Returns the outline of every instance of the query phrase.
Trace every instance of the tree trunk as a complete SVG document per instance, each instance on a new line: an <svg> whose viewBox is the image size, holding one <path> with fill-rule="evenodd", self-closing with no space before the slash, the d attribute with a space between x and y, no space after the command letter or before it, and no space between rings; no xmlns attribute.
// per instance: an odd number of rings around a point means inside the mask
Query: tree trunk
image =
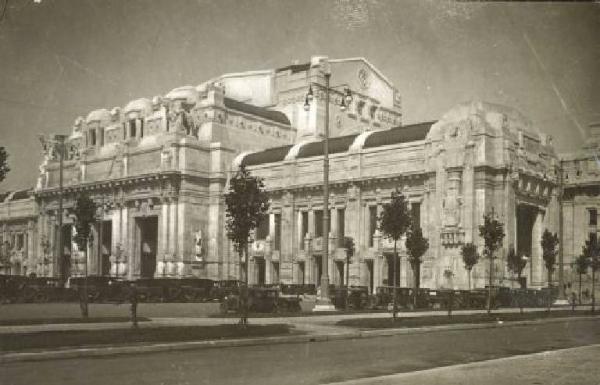
<svg viewBox="0 0 600 385"><path fill-rule="evenodd" d="M548 290L547 309L549 313L551 308L552 302L552 277L552 271L549 267L547 270L548 274Z"/></svg>
<svg viewBox="0 0 600 385"><path fill-rule="evenodd" d="M249 280L249 261L248 244L246 244L244 249L245 255L245 266L244 264L245 270L244 283L245 287L244 294L244 305L243 312L244 324L247 325L248 323L249 300L249 290L248 286Z"/></svg>
<svg viewBox="0 0 600 385"><path fill-rule="evenodd" d="M595 311L595 271L596 270L592 269L592 307L591 309L593 314Z"/></svg>
<svg viewBox="0 0 600 385"><path fill-rule="evenodd" d="M83 319L84 318L88 318L89 313L88 312L88 288L87 281L88 277L87 270L87 246L84 251L84 255L85 259L84 261L85 265L84 272L84 282L83 286L82 295L80 295L80 306Z"/></svg>
<svg viewBox="0 0 600 385"><path fill-rule="evenodd" d="M418 290L420 286L420 263L417 262L417 263L413 265L414 283L414 291L413 289L414 295L414 300L413 304L415 309L417 308Z"/></svg>
<svg viewBox="0 0 600 385"><path fill-rule="evenodd" d="M488 290L487 311L487 315L491 314L492 302L492 294L493 274L493 252L490 252L489 259L490 259L489 274Z"/></svg>
<svg viewBox="0 0 600 385"><path fill-rule="evenodd" d="M471 270L473 269L468 269L468 288L470 292L471 289Z"/></svg>
<svg viewBox="0 0 600 385"><path fill-rule="evenodd" d="M582 275L583 274L579 273L579 282L578 299L579 305L581 305L581 298L582 280Z"/></svg>
<svg viewBox="0 0 600 385"><path fill-rule="evenodd" d="M238 311L240 312L241 316L239 321L240 325L247 325L246 300L247 284L248 280L247 273L248 269L247 268L248 264L247 255L246 253L246 260L245 264L246 268L244 268L244 262L243 264L244 256L244 252L247 251L247 247L239 250L239 278L241 282L239 289Z"/></svg>
<svg viewBox="0 0 600 385"><path fill-rule="evenodd" d="M349 290L349 268L350 258L348 253L346 253L346 289L345 308L347 312L349 308L349 299L350 295Z"/></svg>
<svg viewBox="0 0 600 385"><path fill-rule="evenodd" d="M393 320L396 321L397 315L397 295L396 291L397 279L397 261L398 257L397 252L397 241L398 240L394 239L394 251L393 272Z"/></svg>

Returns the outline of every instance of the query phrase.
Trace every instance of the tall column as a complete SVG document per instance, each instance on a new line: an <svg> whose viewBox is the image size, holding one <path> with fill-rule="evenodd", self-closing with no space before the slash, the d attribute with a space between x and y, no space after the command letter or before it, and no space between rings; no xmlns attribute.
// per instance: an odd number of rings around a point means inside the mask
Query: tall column
<svg viewBox="0 0 600 385"><path fill-rule="evenodd" d="M536 214L532 232L532 256L531 267L532 271L531 279L533 284L537 286L542 286L544 280L543 275L544 271L542 254L541 239L543 231L543 219L544 213L540 210Z"/></svg>
<svg viewBox="0 0 600 385"><path fill-rule="evenodd" d="M50 252L52 256L50 259L50 263L48 275L54 277L59 277L60 273L60 257L59 259L60 251L57 246L58 240L56 218L52 216L48 218L48 237L50 244Z"/></svg>
<svg viewBox="0 0 600 385"><path fill-rule="evenodd" d="M169 208L168 198L164 198L161 202L161 206L160 223L158 245L157 264L156 277L163 277L166 273L166 257L169 251L168 249L169 241L169 217L170 213Z"/></svg>
<svg viewBox="0 0 600 385"><path fill-rule="evenodd" d="M382 286L382 282L383 268L384 257L376 255L373 260L373 273L374 290L376 293L377 287Z"/></svg>
<svg viewBox="0 0 600 385"><path fill-rule="evenodd" d="M296 236L297 242L296 241L297 246L297 249L300 250L304 249L304 238L302 232L302 215L303 211L299 210L297 212L297 223L296 230L297 238Z"/></svg>
<svg viewBox="0 0 600 385"><path fill-rule="evenodd" d="M308 234L310 234L310 238L314 238L315 233L314 212L312 208L309 208L308 213Z"/></svg>
<svg viewBox="0 0 600 385"><path fill-rule="evenodd" d="M177 252L177 244L176 240L177 228L177 217L178 213L177 206L177 199L172 199L169 203L169 238L168 242L169 246L168 245L169 254L175 256Z"/></svg>

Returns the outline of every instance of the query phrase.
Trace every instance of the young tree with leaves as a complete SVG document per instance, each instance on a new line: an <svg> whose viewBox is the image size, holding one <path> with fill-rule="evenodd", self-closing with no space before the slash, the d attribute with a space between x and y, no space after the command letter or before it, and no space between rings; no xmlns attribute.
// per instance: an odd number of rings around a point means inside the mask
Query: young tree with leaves
<svg viewBox="0 0 600 385"><path fill-rule="evenodd" d="M558 237L556 233L552 233L546 228L541 239L542 255L547 271L548 287L550 288L552 285L552 275L554 271L556 262L557 250L557 246L559 242Z"/></svg>
<svg viewBox="0 0 600 385"><path fill-rule="evenodd" d="M585 265L591 268L592 274L592 313L596 312L595 311L595 277L596 273L600 267L600 244L596 238L590 238L586 242L582 250L582 257L586 259ZM585 270L587 271L587 267Z"/></svg>
<svg viewBox="0 0 600 385"><path fill-rule="evenodd" d="M579 304L581 304L581 299L582 279L582 275L586 274L589 267L590 258L587 256L590 254L587 249L589 240L588 240L583 248L582 254L577 257L575 261L575 270L578 275L579 279L578 300Z"/></svg>
<svg viewBox="0 0 600 385"><path fill-rule="evenodd" d="M491 314L492 300L493 272L494 263L493 265L494 254L502 245L503 240L505 236L504 225L494 217L493 209L491 213L484 214L484 223L479 226L479 234L484 240L484 256L489 259L489 275L487 307L487 313Z"/></svg>
<svg viewBox="0 0 600 385"><path fill-rule="evenodd" d="M600 256L598 252L598 250L593 256L590 261L590 267L592 271L592 308L591 310L593 314L595 311L595 279L596 273L600 268Z"/></svg>
<svg viewBox="0 0 600 385"><path fill-rule="evenodd" d="M398 280L397 273L398 254L397 251L397 242L409 228L411 223L411 216L409 211L407 202L403 194L397 189L391 193L391 198L390 202L383 205L383 210L379 219L379 228L383 235L394 240L393 280L393 320L395 321L397 317L397 296L396 289Z"/></svg>
<svg viewBox="0 0 600 385"><path fill-rule="evenodd" d="M349 301L349 294L350 296L349 287L349 267L351 262L351 258L354 256L355 250L355 245L354 241L352 237L344 237L344 246L346 253L346 306L345 306L348 311Z"/></svg>
<svg viewBox="0 0 600 385"><path fill-rule="evenodd" d="M95 222L96 207L95 203L91 200L87 194L81 193L77 198L74 210L75 217L74 222L76 233L74 240L78 246L80 251L84 252L84 281L83 290L80 296L80 305L83 318L88 318L88 313L87 273L88 256L87 249L91 233L91 227Z"/></svg>
<svg viewBox="0 0 600 385"><path fill-rule="evenodd" d="M519 283L521 282L521 276L524 269L527 263L527 259L515 252L515 248L512 244L509 248L507 255L507 268L512 274L517 276Z"/></svg>
<svg viewBox="0 0 600 385"><path fill-rule="evenodd" d="M8 154L3 146L0 146L0 182L2 182L5 178L10 169L8 165Z"/></svg>
<svg viewBox="0 0 600 385"><path fill-rule="evenodd" d="M240 291L241 306L243 314L240 320L240 324L247 325L248 285L248 248L250 233L257 228L260 222L266 215L269 208L268 196L262 179L257 177L253 177L243 164L242 164L235 174L230 178L228 191L225 195L226 213L226 224L227 234L239 256L240 269L239 270L240 278L244 276L243 286ZM245 264L243 263L245 255Z"/></svg>
<svg viewBox="0 0 600 385"><path fill-rule="evenodd" d="M472 243L467 243L461 247L461 253L465 269L468 271L468 285L470 291L471 289L471 273L474 266L479 262L480 256L477 251L477 247Z"/></svg>
<svg viewBox="0 0 600 385"><path fill-rule="evenodd" d="M429 247L428 239L424 238L420 226L413 224L407 233L405 244L408 256L408 260L412 268L414 279L413 302L414 307L417 308L417 293L420 286L420 268L423 261L422 258Z"/></svg>

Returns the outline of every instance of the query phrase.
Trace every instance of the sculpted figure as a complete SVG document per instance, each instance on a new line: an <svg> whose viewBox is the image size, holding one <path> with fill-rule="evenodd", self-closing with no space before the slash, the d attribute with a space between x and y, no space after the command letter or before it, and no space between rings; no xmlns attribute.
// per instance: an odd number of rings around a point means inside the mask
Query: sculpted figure
<svg viewBox="0 0 600 385"><path fill-rule="evenodd" d="M200 257L202 255L203 251L203 244L202 231L198 230L194 235L195 240L194 243L196 257Z"/></svg>

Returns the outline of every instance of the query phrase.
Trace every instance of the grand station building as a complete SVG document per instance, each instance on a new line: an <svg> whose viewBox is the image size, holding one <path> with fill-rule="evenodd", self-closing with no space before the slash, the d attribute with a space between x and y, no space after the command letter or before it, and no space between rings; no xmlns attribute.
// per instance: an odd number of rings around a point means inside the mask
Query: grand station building
<svg viewBox="0 0 600 385"><path fill-rule="evenodd" d="M541 253L540 239L544 228L560 234L565 284L575 281L571 266L587 236L596 235L600 185L596 152L600 138L600 127L593 126L593 136L581 152L558 157L551 140L517 110L483 102L461 103L435 121L410 124L403 123L400 93L383 74L364 58L334 60L315 56L309 62L272 70L227 74L195 86L178 87L162 96L131 101L126 106L92 111L86 117L77 118L65 141L63 172L63 228L58 229L60 164L57 140L43 140L44 158L35 188L0 195L0 235L2 243L2 273L82 276L86 265L85 254L74 245L72 210L77 195L85 191L100 207L87 260L87 274L116 276L130 279L164 277L237 278L240 260L226 236L224 195L230 178L242 163L254 174L264 179L271 201L269 214L255 232L248 262L249 283L319 283L324 242L329 242L329 274L332 282L375 287L393 283L393 243L377 230L377 218L393 190L400 189L408 199L413 220L420 225L430 244L420 271L423 287L467 288L468 279L460 254L461 245L473 241L482 250L483 242L477 229L489 211L505 224L506 238L495 262L494 282L506 286L514 284L504 259L510 245L529 260L524 273L529 287L547 286L547 276ZM331 72L329 128L330 176L330 233L323 234L323 144L325 121L325 67ZM411 285L412 276L402 240L399 244L399 285ZM490 264L482 259L472 272L473 287L486 285ZM344 237L354 238L356 252L347 267ZM338 108L346 87L351 90L352 100L345 110ZM309 86L315 94L307 109L303 108Z"/></svg>

